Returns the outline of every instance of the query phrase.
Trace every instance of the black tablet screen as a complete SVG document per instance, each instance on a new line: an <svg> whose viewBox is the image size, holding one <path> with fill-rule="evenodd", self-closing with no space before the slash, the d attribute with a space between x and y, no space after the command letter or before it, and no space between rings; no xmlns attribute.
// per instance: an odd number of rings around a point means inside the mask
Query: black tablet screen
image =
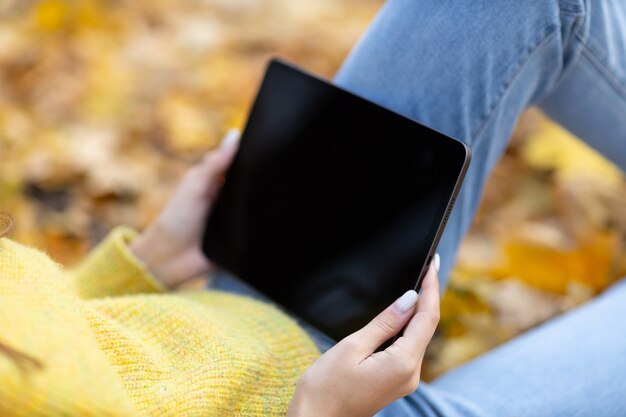
<svg viewBox="0 0 626 417"><path fill-rule="evenodd" d="M360 328L405 291L414 287L438 239L438 233L466 165L467 148L459 142L275 60L270 66L253 107L237 154L209 219L203 247L210 259L333 338L338 339Z"/></svg>

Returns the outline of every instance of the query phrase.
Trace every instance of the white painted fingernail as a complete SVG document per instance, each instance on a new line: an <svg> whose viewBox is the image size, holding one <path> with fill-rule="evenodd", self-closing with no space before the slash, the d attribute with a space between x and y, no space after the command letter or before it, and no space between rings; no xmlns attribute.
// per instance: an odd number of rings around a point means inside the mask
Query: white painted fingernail
<svg viewBox="0 0 626 417"><path fill-rule="evenodd" d="M238 141L240 137L240 133L238 129L234 128L231 128L225 135L222 141L221 146L224 147L231 147L235 145Z"/></svg>
<svg viewBox="0 0 626 417"><path fill-rule="evenodd" d="M417 292L413 290L409 290L398 299L394 303L395 308L401 313L406 313L414 307L417 302L418 297Z"/></svg>
<svg viewBox="0 0 626 417"><path fill-rule="evenodd" d="M440 256L437 252L434 256L433 261L433 265L437 273L438 271L439 273L440 265Z"/></svg>

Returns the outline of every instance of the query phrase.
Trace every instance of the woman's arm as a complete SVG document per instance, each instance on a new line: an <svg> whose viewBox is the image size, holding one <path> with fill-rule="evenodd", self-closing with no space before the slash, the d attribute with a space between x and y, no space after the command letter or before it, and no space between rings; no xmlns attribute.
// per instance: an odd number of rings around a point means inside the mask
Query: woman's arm
<svg viewBox="0 0 626 417"><path fill-rule="evenodd" d="M84 299L96 298L128 294L162 292L167 289L151 272L147 266L130 251L129 244L139 235L135 230L127 227L122 226L114 229L76 268L69 270L70 277L79 296Z"/></svg>
<svg viewBox="0 0 626 417"><path fill-rule="evenodd" d="M420 380L420 372L425 350L433 335L439 320L439 286L437 274L439 265L439 258L437 254L424 280L417 308L418 297L415 291L409 291L362 329L344 339L320 357L301 377L287 413L287 417L307 417L311 416L338 417L371 417L378 411L396 400L416 390ZM375 352L378 347L402 330L406 326L404 333L390 347L380 352Z"/></svg>

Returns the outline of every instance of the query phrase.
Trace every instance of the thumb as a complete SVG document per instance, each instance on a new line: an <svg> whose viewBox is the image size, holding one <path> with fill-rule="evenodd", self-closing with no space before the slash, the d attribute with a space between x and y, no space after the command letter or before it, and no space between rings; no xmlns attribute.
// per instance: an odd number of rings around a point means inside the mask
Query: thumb
<svg viewBox="0 0 626 417"><path fill-rule="evenodd" d="M412 316L418 297L416 291L410 290L398 299L363 328L349 336L357 347L360 349L363 356L368 356L386 341L399 333Z"/></svg>
<svg viewBox="0 0 626 417"><path fill-rule="evenodd" d="M221 176L225 173L232 161L237 151L239 144L240 132L236 129L231 129L225 135L219 147L206 154L201 164L202 175L208 183L208 188L206 192L209 196L213 196L221 184Z"/></svg>

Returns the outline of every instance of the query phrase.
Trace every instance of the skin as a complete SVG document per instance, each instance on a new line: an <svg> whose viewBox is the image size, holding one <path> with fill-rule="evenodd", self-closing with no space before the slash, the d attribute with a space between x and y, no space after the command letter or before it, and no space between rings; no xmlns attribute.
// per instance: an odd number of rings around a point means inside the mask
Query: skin
<svg viewBox="0 0 626 417"><path fill-rule="evenodd" d="M369 417L392 402L416 390L420 380L420 373L425 350L438 324L440 307L438 276L439 257L436 255L423 282L420 296L411 290L381 313L363 328L342 340L313 363L298 381L294 395L287 412L287 417L334 416ZM230 131L218 148L206 154L202 161L188 170L169 202L157 218L131 245L131 250L167 288L172 288L209 271L210 264L203 254L200 247L204 223L222 183L224 174L238 149L238 132ZM403 330L405 331L393 344L383 351L375 352L379 346Z"/></svg>
<svg viewBox="0 0 626 417"><path fill-rule="evenodd" d="M299 379L295 393L286 417L333 416L369 417L396 400L415 391L420 381L420 372L425 350L433 335L439 320L439 289L436 269L432 264L423 282L417 309L414 304L407 310L402 310L397 307L398 301L381 313L362 329L344 339L321 356ZM374 352L380 345L400 332L407 325L403 334L390 347L380 352Z"/></svg>

